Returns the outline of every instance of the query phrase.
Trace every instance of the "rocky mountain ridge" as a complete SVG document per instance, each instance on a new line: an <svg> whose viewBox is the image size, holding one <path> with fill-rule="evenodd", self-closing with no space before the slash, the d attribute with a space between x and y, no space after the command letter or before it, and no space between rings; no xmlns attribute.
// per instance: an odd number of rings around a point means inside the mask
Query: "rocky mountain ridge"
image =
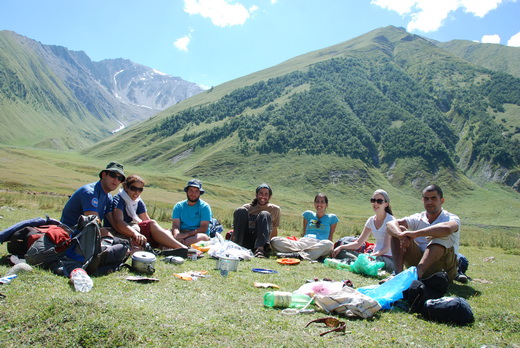
<svg viewBox="0 0 520 348"><path fill-rule="evenodd" d="M11 133L0 142L8 144L26 144L45 147L68 148L81 148L93 143L109 135L111 131L140 122L177 103L203 91L198 85L125 59L108 59L98 62L92 61L84 51L73 51L61 46L43 44L31 39L10 31L0 31L0 108L3 118L9 118L13 126ZM73 135L68 140L63 137L55 138L40 132L40 136L34 132L33 141L27 142L27 122L52 128L52 136L67 131ZM85 123L80 125L76 121L72 122L76 127L86 130L79 135L82 141L75 141L75 129L63 119L72 120L77 117Z"/></svg>

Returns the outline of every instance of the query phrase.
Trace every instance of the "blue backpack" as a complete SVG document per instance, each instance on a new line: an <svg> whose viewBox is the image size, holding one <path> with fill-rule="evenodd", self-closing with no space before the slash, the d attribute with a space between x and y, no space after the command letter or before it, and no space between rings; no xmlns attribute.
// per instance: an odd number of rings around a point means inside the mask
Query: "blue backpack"
<svg viewBox="0 0 520 348"><path fill-rule="evenodd" d="M216 235L216 233L222 233L223 231L223 227L219 221L215 218L212 218L210 221L209 226L210 234L210 238L214 238Z"/></svg>

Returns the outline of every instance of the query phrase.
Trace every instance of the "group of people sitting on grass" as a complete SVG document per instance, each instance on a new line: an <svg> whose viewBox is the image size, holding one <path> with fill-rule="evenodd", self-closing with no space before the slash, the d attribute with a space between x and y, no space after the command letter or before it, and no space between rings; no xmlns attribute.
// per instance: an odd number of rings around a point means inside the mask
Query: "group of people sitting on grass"
<svg viewBox="0 0 520 348"><path fill-rule="evenodd" d="M301 238L278 236L281 214L280 207L269 202L274 192L266 183L257 186L254 200L236 209L233 218L233 229L229 237L233 242L252 251L255 257L264 258L273 253L282 258L292 257L320 261L327 257L355 259L372 233L376 241L370 256L375 260L384 262L386 271L396 274L402 272L404 267L417 266L418 278L425 278L444 269L451 281L455 279L464 283L469 280L464 274L468 263L464 256L458 253L460 237L460 218L442 208L444 201L443 192L438 185L429 185L422 192L423 212L397 219L393 216L389 196L385 190L376 190L369 199L375 214L368 219L360 236L356 238L343 238L334 244L333 237L339 218L334 214L327 213L328 197L320 192L314 199L315 211L308 210L303 213L303 225ZM102 236L113 236L129 240L136 251L148 244L154 248L175 250L188 248L192 244L210 239L210 222L212 218L211 206L200 198L204 193L201 180L191 179L185 187L186 199L175 204L172 213L172 230L162 227L148 216L145 203L140 196L146 186L144 180L138 175L125 176L122 164L111 162L99 174L99 181L82 186L68 200L62 212L61 222L71 227L75 225L81 215L97 215L103 223ZM122 187L113 198L111 192L116 190L122 182Z"/></svg>

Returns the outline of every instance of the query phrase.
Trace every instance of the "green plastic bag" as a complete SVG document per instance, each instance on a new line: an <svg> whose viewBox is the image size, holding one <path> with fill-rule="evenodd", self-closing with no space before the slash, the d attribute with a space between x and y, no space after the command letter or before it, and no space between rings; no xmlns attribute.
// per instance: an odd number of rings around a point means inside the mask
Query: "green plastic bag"
<svg viewBox="0 0 520 348"><path fill-rule="evenodd" d="M372 276L377 276L379 269L385 266L384 262L380 262L370 259L368 254L363 253L358 255L358 257L356 261L350 264L350 271L358 274L362 274Z"/></svg>

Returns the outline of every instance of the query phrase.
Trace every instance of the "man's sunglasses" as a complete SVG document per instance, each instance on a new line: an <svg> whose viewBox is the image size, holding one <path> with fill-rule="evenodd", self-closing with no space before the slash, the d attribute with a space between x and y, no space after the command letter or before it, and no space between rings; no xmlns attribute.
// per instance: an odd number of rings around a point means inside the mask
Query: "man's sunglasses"
<svg viewBox="0 0 520 348"><path fill-rule="evenodd" d="M320 336L323 336L329 333L334 332L345 332L346 328L346 322L338 320L337 318L331 317L323 317L325 318L321 318L310 321L305 327L307 327L312 323L323 323L328 327L334 328L331 330L327 331L320 334Z"/></svg>
<svg viewBox="0 0 520 348"><path fill-rule="evenodd" d="M370 201L371 203L375 203L378 202L376 203L381 204L385 203L385 200L381 199L380 199L371 198Z"/></svg>
<svg viewBox="0 0 520 348"><path fill-rule="evenodd" d="M138 187L131 185L129 188L129 190L136 192L143 192L144 188L142 187Z"/></svg>
<svg viewBox="0 0 520 348"><path fill-rule="evenodd" d="M120 175L117 173L112 171L108 171L108 175L112 178L116 178L121 182L122 182L126 179L121 175Z"/></svg>

